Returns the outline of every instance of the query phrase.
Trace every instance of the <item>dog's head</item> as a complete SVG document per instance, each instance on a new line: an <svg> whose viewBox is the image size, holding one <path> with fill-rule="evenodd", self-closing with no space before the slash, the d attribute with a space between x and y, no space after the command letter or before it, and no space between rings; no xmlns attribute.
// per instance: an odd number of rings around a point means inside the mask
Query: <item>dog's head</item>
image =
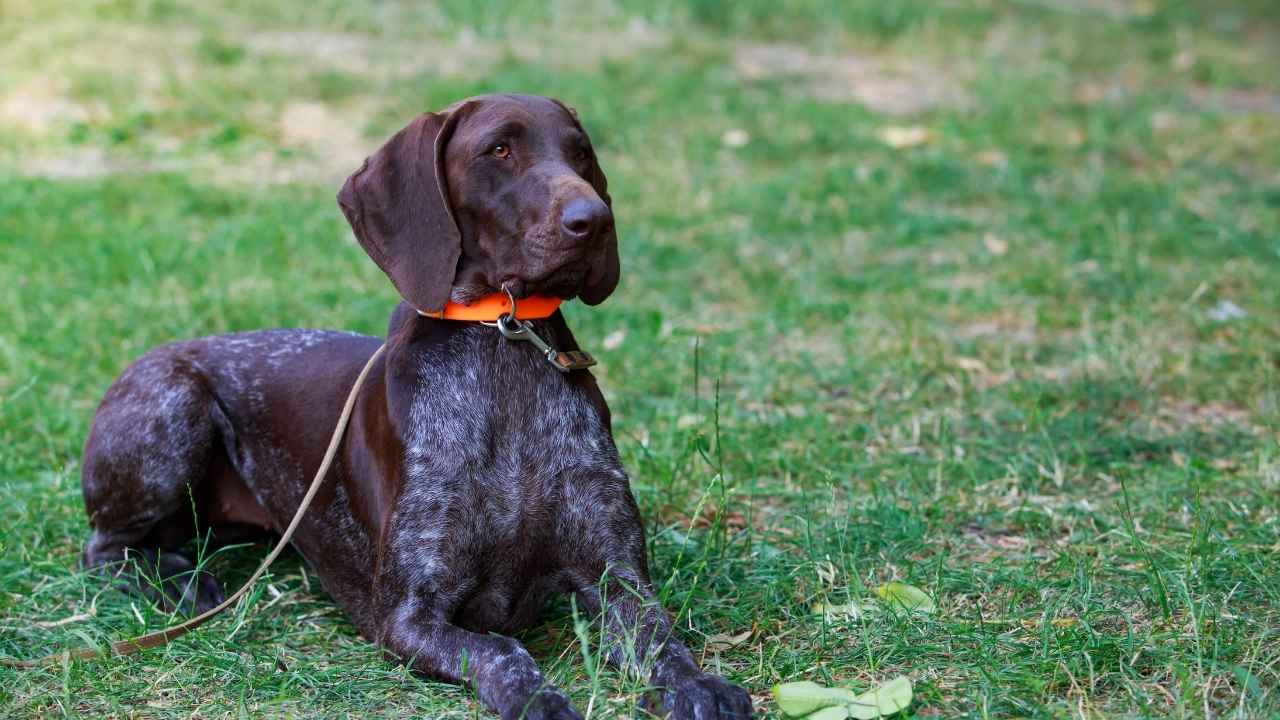
<svg viewBox="0 0 1280 720"><path fill-rule="evenodd" d="M439 311L449 299L463 303L507 287L517 298L537 294L579 298L592 305L602 302L616 287L620 274L616 235L607 184L587 135L573 111L556 100L534 96L490 95L464 100L440 112L421 115L394 136L347 179L337 199L362 247L388 276L407 303L424 312Z"/></svg>

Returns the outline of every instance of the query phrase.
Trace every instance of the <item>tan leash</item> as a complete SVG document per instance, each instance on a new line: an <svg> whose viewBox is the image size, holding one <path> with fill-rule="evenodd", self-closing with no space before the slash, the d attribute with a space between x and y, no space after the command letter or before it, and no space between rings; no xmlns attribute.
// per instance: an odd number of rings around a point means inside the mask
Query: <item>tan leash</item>
<svg viewBox="0 0 1280 720"><path fill-rule="evenodd" d="M351 388L323 459L300 505L276 545L251 576L236 592L215 607L178 625L129 639L114 641L110 644L110 654L116 656L128 655L145 649L164 645L198 627L233 605L246 594L288 544L329 470L353 410L357 395L373 365L386 348L382 344L368 360ZM99 648L81 648L52 654L33 660L21 660L0 657L0 665L29 668L52 664L63 659L93 659L105 655Z"/></svg>

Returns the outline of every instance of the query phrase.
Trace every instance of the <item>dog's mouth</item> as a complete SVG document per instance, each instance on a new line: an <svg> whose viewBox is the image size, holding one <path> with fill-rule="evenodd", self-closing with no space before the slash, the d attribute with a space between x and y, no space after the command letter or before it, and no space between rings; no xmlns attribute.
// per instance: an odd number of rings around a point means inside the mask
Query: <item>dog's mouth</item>
<svg viewBox="0 0 1280 720"><path fill-rule="evenodd" d="M575 296L581 291L589 272L589 264L584 260L577 260L554 268L549 271L528 279L513 277L502 282L517 298L535 295L550 296L567 299Z"/></svg>
<svg viewBox="0 0 1280 720"><path fill-rule="evenodd" d="M575 296L581 291L591 271L591 265L586 257L563 265L552 272L542 281L541 294L567 298Z"/></svg>
<svg viewBox="0 0 1280 720"><path fill-rule="evenodd" d="M491 282L458 284L453 287L450 300L462 304L470 304L482 297L508 290L518 299L538 295L569 299L577 296L582 290L590 271L590 265L584 258L555 267L548 271L529 277L521 277L513 274L498 279L495 285Z"/></svg>

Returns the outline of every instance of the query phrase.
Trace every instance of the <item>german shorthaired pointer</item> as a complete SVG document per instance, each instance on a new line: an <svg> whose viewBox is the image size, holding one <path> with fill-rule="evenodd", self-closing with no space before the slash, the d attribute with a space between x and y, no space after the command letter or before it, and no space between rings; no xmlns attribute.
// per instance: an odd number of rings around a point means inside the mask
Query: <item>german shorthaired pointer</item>
<svg viewBox="0 0 1280 720"><path fill-rule="evenodd" d="M328 480L292 541L363 635L427 676L470 684L501 718L580 719L562 692L547 683L527 651L507 634L532 625L551 592L575 593L580 607L604 617L609 659L646 669L672 719L750 718L748 693L699 668L653 597L641 520L612 437L608 406L589 371L554 367L534 344L510 340L492 325L449 319L451 310L492 299L499 292L550 308L528 328L557 349L577 350L556 301L576 296L591 306L605 300L620 279L617 243L605 177L575 112L553 99L493 94L420 116L390 139L346 181L337 199L363 249L389 277L404 300L390 316L386 350L364 385ZM349 386L380 340L350 333L312 330L270 330L199 339L157 347L132 364L110 387L95 416L83 456L83 493L93 532L84 550L85 565L114 573L158 602L203 611L223 598L216 579L196 569L182 547L200 531L222 543L279 531L289 522L320 460ZM161 591L149 590L139 565L160 573Z"/></svg>

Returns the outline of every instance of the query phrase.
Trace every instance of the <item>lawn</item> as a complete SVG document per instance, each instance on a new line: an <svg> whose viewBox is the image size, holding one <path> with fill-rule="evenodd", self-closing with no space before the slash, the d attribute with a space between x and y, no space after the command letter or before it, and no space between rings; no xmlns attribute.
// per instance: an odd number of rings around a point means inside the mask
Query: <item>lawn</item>
<svg viewBox="0 0 1280 720"><path fill-rule="evenodd" d="M894 0L551 2L488 7L466 2L103 0L0 0L0 656L29 657L164 627L176 619L76 569L87 526L79 491L79 457L93 409L116 373L148 347L175 339L254 328L307 325L382 333L395 291L354 242L332 197L345 174L415 114L475 93L512 90L556 96L578 108L610 178L625 270L619 291L602 307L565 310L612 405L615 433L648 525L655 578L684 638L708 666L750 689L761 716L778 718L769 687L800 678L861 689L903 673L915 683L914 717L1280 717L1280 7L1269 0ZM488 717L468 691L414 677L360 638L295 554L286 554L241 607L170 646L131 657L0 672L0 714L10 717ZM590 717L631 717L644 680L599 668L594 633L560 602L521 640ZM889 579L915 584L937 599L933 615L882 609L856 618L811 609L866 597ZM266 549L242 546L207 558L223 579L243 581Z"/></svg>

